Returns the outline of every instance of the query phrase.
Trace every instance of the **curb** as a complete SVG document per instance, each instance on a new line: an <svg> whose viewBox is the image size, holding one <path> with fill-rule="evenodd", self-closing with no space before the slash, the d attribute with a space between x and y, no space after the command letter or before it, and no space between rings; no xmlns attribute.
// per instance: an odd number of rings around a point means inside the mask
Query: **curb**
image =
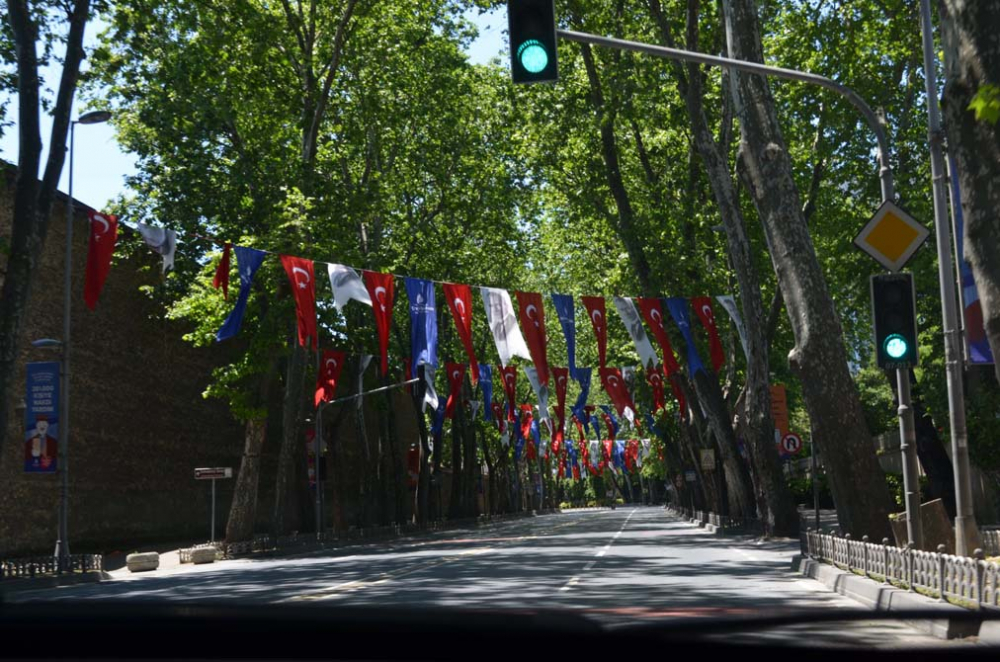
<svg viewBox="0 0 1000 662"><path fill-rule="evenodd" d="M6 594L29 590L69 586L88 583L96 583L113 579L112 575L104 571L91 571L85 573L69 575L6 580L0 584L0 597Z"/></svg>
<svg viewBox="0 0 1000 662"><path fill-rule="evenodd" d="M980 635L980 625L974 622L950 620L949 614L967 614L968 610L918 594L875 581L801 555L793 557L792 569L807 577L819 581L834 592L854 600L876 611L896 611L922 609L933 609L942 613L942 619L931 619L909 620L905 622L942 640ZM985 633L987 637L1000 636L991 632Z"/></svg>

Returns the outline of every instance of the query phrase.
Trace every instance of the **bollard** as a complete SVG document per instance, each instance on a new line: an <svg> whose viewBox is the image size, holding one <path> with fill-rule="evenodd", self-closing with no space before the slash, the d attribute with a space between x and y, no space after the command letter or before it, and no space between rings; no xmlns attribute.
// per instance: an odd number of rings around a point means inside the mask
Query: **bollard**
<svg viewBox="0 0 1000 662"><path fill-rule="evenodd" d="M848 572L853 570L852 559L851 533L847 533L844 537L846 542L845 546L846 548L846 564Z"/></svg>
<svg viewBox="0 0 1000 662"><path fill-rule="evenodd" d="M976 610L982 610L983 588L983 577L982 566L985 558L984 551L978 547L973 554L974 558L975 580L975 596Z"/></svg>
<svg viewBox="0 0 1000 662"><path fill-rule="evenodd" d="M939 591L939 602L945 602L947 601L945 593L945 573L946 569L945 560L945 554L946 548L944 544L939 544L937 547L937 557L938 575L939 581L938 585Z"/></svg>
<svg viewBox="0 0 1000 662"><path fill-rule="evenodd" d="M890 584L890 577L889 540L886 536L882 541L883 548L884 574L884 584Z"/></svg>

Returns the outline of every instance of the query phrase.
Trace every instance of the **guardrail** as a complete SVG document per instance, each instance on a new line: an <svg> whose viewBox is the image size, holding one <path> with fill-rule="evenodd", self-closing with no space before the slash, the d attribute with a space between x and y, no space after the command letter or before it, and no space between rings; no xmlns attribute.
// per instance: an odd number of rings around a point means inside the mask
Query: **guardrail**
<svg viewBox="0 0 1000 662"><path fill-rule="evenodd" d="M268 534L257 535L252 540L225 544L221 547L226 557L231 558L266 553L305 551L345 545L354 542L373 542L426 532L432 532L470 526L479 526L492 523L529 517L539 514L558 512L558 510L542 510L498 515L485 515L474 518L468 518L430 522L425 525L411 524L402 525L398 524L375 527L359 528L352 527L346 530L329 529L318 534L312 533L295 534L276 538Z"/></svg>
<svg viewBox="0 0 1000 662"><path fill-rule="evenodd" d="M17 559L0 559L0 580L11 579L32 578L40 576L49 576L90 572L103 570L103 556L98 554L74 554L69 557L67 567L60 570L58 556L46 556L28 557Z"/></svg>
<svg viewBox="0 0 1000 662"><path fill-rule="evenodd" d="M737 518L719 515L713 512L673 506L667 506L666 510L677 516L683 517L701 525L712 525L717 529L726 532L736 532L757 533L762 531L762 524L759 519L751 518Z"/></svg>
<svg viewBox="0 0 1000 662"><path fill-rule="evenodd" d="M1000 528L992 527L981 527L980 532L984 551L989 556L1000 556Z"/></svg>
<svg viewBox="0 0 1000 662"><path fill-rule="evenodd" d="M803 553L813 559L826 562L843 569L886 584L890 584L971 609L994 608L1000 607L1000 565L985 560L983 549L976 549L973 557L960 557L944 553L945 545L939 545L937 552L917 550L910 545L903 548L891 546L887 537L880 544L871 542L866 535L860 540L852 540L849 534L842 536L822 533L809 529L803 537Z"/></svg>

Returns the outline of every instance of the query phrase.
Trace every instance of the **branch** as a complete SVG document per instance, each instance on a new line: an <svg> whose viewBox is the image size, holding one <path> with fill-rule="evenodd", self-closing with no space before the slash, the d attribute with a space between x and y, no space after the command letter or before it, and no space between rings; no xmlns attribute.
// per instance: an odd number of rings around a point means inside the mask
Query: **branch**
<svg viewBox="0 0 1000 662"><path fill-rule="evenodd" d="M53 123L50 136L49 153L39 195L39 210L43 213L48 214L50 201L56 190L65 159L67 134L69 130L73 99L77 84L80 64L85 55L82 45L86 25L89 15L89 0L77 0L72 11L68 33L63 67L53 115ZM30 49L34 50L33 43Z"/></svg>
<svg viewBox="0 0 1000 662"><path fill-rule="evenodd" d="M315 155L315 149L319 128L329 102L329 95L337 70L342 53L345 40L345 32L358 0L349 0L337 28L334 40L333 52L328 62L322 90L312 120L306 142L307 146L307 160L311 162Z"/></svg>

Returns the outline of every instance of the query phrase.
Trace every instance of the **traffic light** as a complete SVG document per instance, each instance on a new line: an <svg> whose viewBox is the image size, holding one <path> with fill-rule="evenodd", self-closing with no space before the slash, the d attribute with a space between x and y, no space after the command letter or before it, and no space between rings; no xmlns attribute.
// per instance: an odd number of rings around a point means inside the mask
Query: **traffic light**
<svg viewBox="0 0 1000 662"><path fill-rule="evenodd" d="M557 80L557 45L554 0L508 0L508 14L512 80L516 83L553 82Z"/></svg>
<svg viewBox="0 0 1000 662"><path fill-rule="evenodd" d="M871 276L871 293L878 367L890 369L913 367L917 364L917 335L915 293L912 274L905 273Z"/></svg>

